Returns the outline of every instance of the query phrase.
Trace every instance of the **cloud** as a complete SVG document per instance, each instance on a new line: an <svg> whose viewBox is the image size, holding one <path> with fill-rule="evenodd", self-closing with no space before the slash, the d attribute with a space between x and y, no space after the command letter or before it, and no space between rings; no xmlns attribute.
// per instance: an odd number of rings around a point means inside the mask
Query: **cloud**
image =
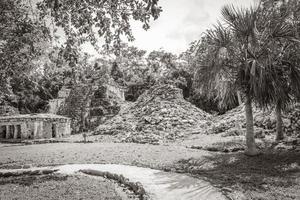
<svg viewBox="0 0 300 200"><path fill-rule="evenodd" d="M159 3L162 7L163 11L158 19L150 23L151 27L148 31L143 30L141 22L131 21L134 37L135 35L136 40L130 44L138 47L138 48L150 51L156 50L161 48L174 53L180 53L186 50L189 44L193 41L200 38L203 33L220 19L220 10L223 5L232 3L236 5L248 5L253 1L258 1L256 0L160 0ZM84 45L83 47L85 51L90 53L95 54L95 50L89 45Z"/></svg>
<svg viewBox="0 0 300 200"><path fill-rule="evenodd" d="M240 6L243 5L248 5L254 0L175 0L161 0L159 2L163 9L160 17L155 21L151 23L151 28L147 32L142 30L136 23L133 23L133 32L136 39L132 44L149 51L161 48L162 47L166 50L170 51L174 53L179 53L185 50L190 42L200 38L201 34L204 32L220 19L220 9L226 4L232 4Z"/></svg>
<svg viewBox="0 0 300 200"><path fill-rule="evenodd" d="M188 48L188 45L193 41L200 38L202 34L220 19L221 19L220 10L225 4L233 4L239 6L247 6L259 0L160 0L159 3L162 7L163 11L158 19L150 22L151 28L147 31L143 30L141 22L132 21L131 23L133 31L133 34L136 40L130 44L142 49L149 51L156 50L161 48L174 53L180 53ZM96 55L98 54L90 44L86 44L82 45L83 51Z"/></svg>

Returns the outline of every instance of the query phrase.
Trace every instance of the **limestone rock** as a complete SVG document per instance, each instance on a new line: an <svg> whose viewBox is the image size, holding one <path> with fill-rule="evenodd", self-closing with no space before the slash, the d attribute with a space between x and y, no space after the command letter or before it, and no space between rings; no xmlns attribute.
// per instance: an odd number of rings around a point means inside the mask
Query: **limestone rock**
<svg viewBox="0 0 300 200"><path fill-rule="evenodd" d="M206 133L209 134L215 134L222 133L223 136L231 136L240 135L244 133L244 131L236 131L242 129L246 127L245 120L244 105L241 106L229 111L223 115L217 116L214 119L212 124ZM276 133L276 120L275 115L272 109L262 110L253 106L254 126L255 130L257 130L256 137L261 138L272 133ZM283 123L283 130L285 134L290 135L299 135L300 131L300 104L297 104L292 107L287 112L283 113L282 117ZM238 123L240 127L236 128Z"/></svg>
<svg viewBox="0 0 300 200"><path fill-rule="evenodd" d="M176 139L194 133L196 129L200 133L206 129L208 122L212 119L211 115L196 107L184 99L181 90L171 85L159 85L151 88L140 96L136 102L122 109L119 114L104 124L98 127L94 134L117 134L122 136L122 140L126 142L146 143L157 144L162 142Z"/></svg>

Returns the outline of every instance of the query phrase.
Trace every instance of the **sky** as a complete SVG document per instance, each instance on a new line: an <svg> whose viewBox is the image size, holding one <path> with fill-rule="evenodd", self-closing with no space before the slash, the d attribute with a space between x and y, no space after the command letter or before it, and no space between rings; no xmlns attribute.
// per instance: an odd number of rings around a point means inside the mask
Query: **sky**
<svg viewBox="0 0 300 200"><path fill-rule="evenodd" d="M151 26L149 30L145 31L142 27L141 23L134 21L132 24L133 34L136 40L129 44L148 51L157 50L161 48L172 53L178 54L186 50L191 42L200 38L203 33L214 24L221 19L221 15L220 11L222 7L227 4L231 4L244 7L253 4L255 0L159 0L159 4L163 10L160 16L157 20L151 22ZM85 46L87 52L92 52L92 47Z"/></svg>

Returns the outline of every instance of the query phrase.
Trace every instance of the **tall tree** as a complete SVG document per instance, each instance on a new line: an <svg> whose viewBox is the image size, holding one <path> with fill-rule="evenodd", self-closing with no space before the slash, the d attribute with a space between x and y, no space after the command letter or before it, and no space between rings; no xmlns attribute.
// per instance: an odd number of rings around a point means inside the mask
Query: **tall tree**
<svg viewBox="0 0 300 200"><path fill-rule="evenodd" d="M49 31L43 22L36 19L32 14L30 6L22 1L6 0L0 2L0 58L1 68L0 72L1 80L0 84L1 90L1 98L11 101L17 98L13 91L12 84L23 80L23 83L30 81L35 85L37 84L31 79L35 72L41 70L39 64L36 62L40 56L44 54L47 48L49 39Z"/></svg>
<svg viewBox="0 0 300 200"><path fill-rule="evenodd" d="M299 53L300 42L299 38L300 22L299 20L300 14L299 8L300 2L294 0L286 1L282 0L278 1L270 0L262 0L262 14L268 18L273 26L282 31L278 35L275 35L277 39L268 44L272 50L269 60L273 60L270 64L275 68L277 87L278 91L275 100L275 113L277 121L276 131L277 133L276 140L282 140L284 137L283 131L282 112L291 103L298 99L299 99L300 77Z"/></svg>
<svg viewBox="0 0 300 200"><path fill-rule="evenodd" d="M209 86L218 89L217 85L225 80L229 84L228 87L221 87L222 90L230 91L240 91L244 96L246 123L246 140L247 148L245 152L248 155L257 155L258 151L255 144L253 124L252 102L256 102L261 107L267 107L276 101L286 101L289 97L285 89L286 81L279 76L280 71L282 66L276 64L280 55L280 51L273 46L280 41L291 37L290 32L290 27L286 25L284 20L276 20L272 19L272 15L262 12L261 8L238 9L232 6L225 6L222 10L225 25L218 24L215 29L208 32L208 51L205 65L201 66L203 79L206 80ZM223 91L219 93L220 98L225 98L228 93Z"/></svg>

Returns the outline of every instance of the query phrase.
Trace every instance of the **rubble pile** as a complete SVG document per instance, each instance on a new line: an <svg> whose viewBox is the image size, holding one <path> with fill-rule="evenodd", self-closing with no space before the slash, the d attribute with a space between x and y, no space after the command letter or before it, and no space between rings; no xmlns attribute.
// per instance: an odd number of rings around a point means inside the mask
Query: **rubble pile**
<svg viewBox="0 0 300 200"><path fill-rule="evenodd" d="M226 132L233 132L233 134L241 134L236 131L238 129L246 128L245 119L244 105L242 105L229 111L222 115L216 116L215 117L213 121L212 125L207 131L208 134L216 134ZM256 116L260 111L254 107L253 108L253 115Z"/></svg>
<svg viewBox="0 0 300 200"><path fill-rule="evenodd" d="M174 86L168 85L159 85L151 88L140 96L136 102L122 109L119 114L104 124L98 127L94 134L117 134L121 137L123 141L128 142L159 144L160 142L173 140L193 133L204 132L210 124L211 115L201 110L185 100L182 95L182 91Z"/></svg>
<svg viewBox="0 0 300 200"><path fill-rule="evenodd" d="M215 133L213 134L222 133L227 133L227 135L235 135L242 134L236 129L242 129L246 127L245 114L244 109L244 105L242 105L222 115L215 117L213 124L207 132L208 134ZM253 107L254 125L257 135L261 135L270 134L276 132L276 119L274 111L270 109L266 110L262 110L254 106ZM285 113L284 112L282 116L283 124L283 131L288 135L296 135L300 133L300 104L297 104L292 107Z"/></svg>
<svg viewBox="0 0 300 200"><path fill-rule="evenodd" d="M289 113L288 113L286 122L285 131L289 134L293 134L296 135L297 133L299 137L300 135L300 104L296 104L294 108L293 107Z"/></svg>

